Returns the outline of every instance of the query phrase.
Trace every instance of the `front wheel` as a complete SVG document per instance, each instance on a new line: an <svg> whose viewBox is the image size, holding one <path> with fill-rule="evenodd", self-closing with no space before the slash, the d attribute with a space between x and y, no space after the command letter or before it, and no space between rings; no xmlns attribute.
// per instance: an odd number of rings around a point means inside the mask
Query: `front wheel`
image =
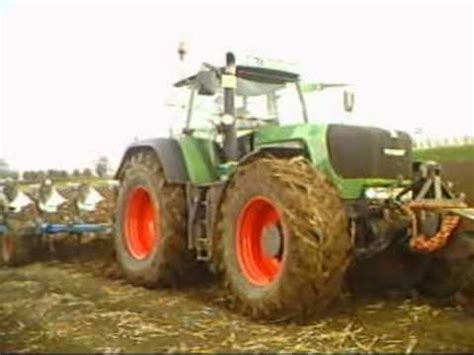
<svg viewBox="0 0 474 355"><path fill-rule="evenodd" d="M335 189L325 177L301 157L290 159L280 159L263 157L239 168L231 181L224 198L220 228L220 237L217 243L217 262L227 286L245 312L256 318L290 318L323 310L339 296L346 267L349 263L352 245L348 232L348 225L344 207Z"/></svg>

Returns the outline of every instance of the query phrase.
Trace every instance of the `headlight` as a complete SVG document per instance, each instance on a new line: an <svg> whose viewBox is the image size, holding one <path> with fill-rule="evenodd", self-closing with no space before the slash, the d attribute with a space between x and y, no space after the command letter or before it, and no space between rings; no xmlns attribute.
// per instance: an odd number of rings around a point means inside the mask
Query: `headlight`
<svg viewBox="0 0 474 355"><path fill-rule="evenodd" d="M399 188L379 187L368 187L370 188L366 188L364 192L364 196L369 199L382 199L382 200L391 198L395 198L399 193L403 191L403 188ZM407 199L411 199L411 191L405 195L403 196L403 200Z"/></svg>
<svg viewBox="0 0 474 355"><path fill-rule="evenodd" d="M268 147L285 148L298 149L302 149L304 146L302 142L298 141L282 141L284 142L280 142L271 144L266 144L259 146L262 147Z"/></svg>

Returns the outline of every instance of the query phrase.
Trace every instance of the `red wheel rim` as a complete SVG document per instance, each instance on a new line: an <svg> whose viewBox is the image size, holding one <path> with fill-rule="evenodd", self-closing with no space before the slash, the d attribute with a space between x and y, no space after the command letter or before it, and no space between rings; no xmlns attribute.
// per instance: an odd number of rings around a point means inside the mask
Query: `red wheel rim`
<svg viewBox="0 0 474 355"><path fill-rule="evenodd" d="M159 229L158 225L159 221L159 215L148 190L142 187L137 187L130 194L126 210L125 223L125 237L127 246L130 253L135 259L141 260L149 257L151 253L159 242ZM158 224L155 219L155 218L158 218Z"/></svg>
<svg viewBox="0 0 474 355"><path fill-rule="evenodd" d="M239 215L237 223L237 238L236 236L238 263L244 275L249 282L258 286L267 286L277 279L280 274L283 267L283 260L285 248L284 237L282 232L281 215L273 203L267 198L260 196L256 196L246 203ZM274 252L269 255L264 244L267 240L278 243L278 252Z"/></svg>
<svg viewBox="0 0 474 355"><path fill-rule="evenodd" d="M5 235L1 238L3 238L2 245L2 252L3 260L6 261L10 260L13 250L13 241L10 235Z"/></svg>

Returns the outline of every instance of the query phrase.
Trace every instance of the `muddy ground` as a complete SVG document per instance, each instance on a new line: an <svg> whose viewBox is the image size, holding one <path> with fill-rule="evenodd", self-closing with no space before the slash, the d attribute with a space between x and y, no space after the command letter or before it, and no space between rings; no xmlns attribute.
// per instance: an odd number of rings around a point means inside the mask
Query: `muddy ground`
<svg viewBox="0 0 474 355"><path fill-rule="evenodd" d="M382 295L366 294L343 297L342 302L320 318L298 323L275 322L271 323L255 322L231 310L225 295L211 278L187 289L171 290L149 290L128 285L121 277L111 255L112 248L107 241L96 239L84 244L79 255L73 255L74 249L67 247L60 260L47 255L39 262L17 269L0 268L0 352L12 351L45 352L138 352L179 351L183 352L278 351L291 352L308 351L453 352L472 352L474 348L474 317L468 315L451 300L437 301L426 299L412 292L404 295ZM474 205L474 162L455 163L445 170L457 189L466 192L470 203Z"/></svg>
<svg viewBox="0 0 474 355"><path fill-rule="evenodd" d="M369 295L354 297L345 296L341 304L319 319L307 320L301 324L284 322L264 323L252 321L230 309L224 293L209 280L187 289L171 290L150 290L131 286L122 280L110 258L110 252L106 242L98 240L86 244L78 256L69 255L60 260L47 256L40 262L16 269L0 268L0 351L57 352L85 352L214 351L224 352L235 351L390 351L394 352L429 351L472 351L474 347L474 319L449 301L439 302L430 301L414 294L410 296L381 296Z"/></svg>
<svg viewBox="0 0 474 355"><path fill-rule="evenodd" d="M449 181L453 182L455 191L462 192L466 194L466 201L470 206L474 206L474 158L473 160L463 161L450 161L442 163L443 174L444 178Z"/></svg>

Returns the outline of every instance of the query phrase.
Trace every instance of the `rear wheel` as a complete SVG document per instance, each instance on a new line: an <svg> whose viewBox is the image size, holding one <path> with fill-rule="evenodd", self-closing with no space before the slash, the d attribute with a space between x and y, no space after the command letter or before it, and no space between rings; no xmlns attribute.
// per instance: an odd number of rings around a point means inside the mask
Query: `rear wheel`
<svg viewBox="0 0 474 355"><path fill-rule="evenodd" d="M347 230L348 226L344 208L335 189L326 178L301 157L289 160L263 157L239 168L231 181L224 198L220 228L220 237L217 243L217 262L227 286L245 312L256 318L288 318L321 311L336 299L340 292L345 271L350 259L351 243Z"/></svg>
<svg viewBox="0 0 474 355"><path fill-rule="evenodd" d="M134 284L150 287L157 285L176 285L196 277L196 262L190 252L186 247L186 218L185 195L183 187L166 183L161 165L155 154L150 151L138 151L130 156L125 164L117 205L115 247L117 259L127 279Z"/></svg>

